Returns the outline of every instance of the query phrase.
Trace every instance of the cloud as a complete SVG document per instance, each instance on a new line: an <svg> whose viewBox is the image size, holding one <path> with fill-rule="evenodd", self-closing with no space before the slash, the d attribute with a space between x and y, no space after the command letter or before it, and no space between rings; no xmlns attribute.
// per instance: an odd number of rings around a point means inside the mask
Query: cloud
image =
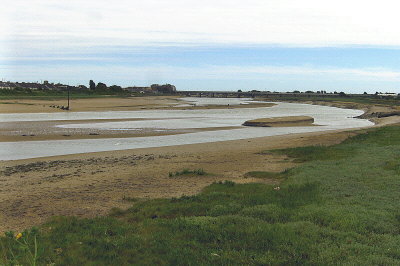
<svg viewBox="0 0 400 266"><path fill-rule="evenodd" d="M400 71L396 71L379 68L372 68L354 69L350 68L318 67L319 68L311 67L287 66L247 66L226 66L222 67L218 66L212 66L207 70L211 73L218 73L221 75L230 75L234 76L241 75L286 75L309 76L335 76L339 78L352 78L357 79L362 78L386 80L400 80Z"/></svg>
<svg viewBox="0 0 400 266"><path fill-rule="evenodd" d="M400 21L398 1L390 0L373 1L347 0L326 1L314 0L295 1L291 0L250 0L246 1L230 0L184 0L154 0L138 1L118 0L114 1L96 0L79 1L75 0L5 0L4 8L0 12L1 21L7 28L0 31L2 43L12 42L15 47L42 49L58 47L65 47L103 45L129 45L133 46L158 43L171 43L183 45L196 44L271 44L303 46L370 45L389 45L400 46L400 36L397 31Z"/></svg>
<svg viewBox="0 0 400 266"><path fill-rule="evenodd" d="M400 24L399 2L392 0L371 1L351 0L322 1L318 0L250 0L246 1L238 0L150 0L142 1L120 0L111 1L101 0L3 0L0 12L0 75L9 79L29 80L48 79L57 81L83 82L90 78L103 79L108 82L128 85L138 81L144 84L155 82L169 82L187 80L187 86L195 87L189 80L240 80L248 82L255 80L276 82L314 80L319 84L330 84L334 81L363 81L365 86L377 82L399 82L398 66L386 57L382 60L369 54L356 55L357 64L351 64L351 58L332 62L328 55L320 62L311 55L307 57L300 57L303 61L287 60L284 53L273 62L258 60L254 55L254 66L249 58L245 63L241 57L231 59L227 56L214 60L209 54L206 60L196 55L194 62L182 59L186 54L182 53L180 59L173 58L174 53L149 54L135 57L131 53L148 53L152 49L156 50L162 46L173 46L175 50L185 46L205 47L282 47L320 47L355 46L392 47L400 48L400 36L398 28ZM155 63L166 63L152 66L147 62L152 57ZM221 66L226 58L226 63L232 65ZM368 66L384 66L376 69ZM124 48L128 58L124 58ZM337 82L336 86L346 86ZM322 61L323 66L316 66ZM158 58L168 58L163 61ZM293 87L288 83L287 88ZM314 65L301 65L309 63Z"/></svg>
<svg viewBox="0 0 400 266"><path fill-rule="evenodd" d="M73 67L69 66L47 66L33 67L21 65L16 72L14 66L0 65L0 70L2 69L12 79L19 79L21 75L28 77L32 80L43 79L50 79L56 82L61 81L70 81L74 84L91 79L128 86L137 83L145 84L156 83L176 82L182 80L217 80L230 81L232 84L239 80L244 81L259 80L280 82L286 80L304 82L298 86L308 87L304 81L317 80L321 85L330 81L360 81L365 82L372 81L381 82L383 86L385 82L400 82L400 71L396 71L380 68L367 68L363 69L351 68L341 68L327 67L323 68L291 66L238 66L234 65L230 66L206 65L194 67L186 67L159 65L137 66L113 66L112 68L105 66L93 66L88 67L79 65Z"/></svg>

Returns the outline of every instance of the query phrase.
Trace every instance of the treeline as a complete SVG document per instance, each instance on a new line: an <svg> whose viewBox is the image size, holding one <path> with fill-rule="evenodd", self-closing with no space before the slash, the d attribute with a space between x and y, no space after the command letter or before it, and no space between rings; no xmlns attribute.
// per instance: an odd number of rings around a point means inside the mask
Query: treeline
<svg viewBox="0 0 400 266"><path fill-rule="evenodd" d="M80 87L87 90L87 89L92 92L105 93L103 92L110 93L122 93L126 92L122 87L117 85L113 85L108 87L105 83L99 82L98 81L97 86L93 80L90 80L89 83L89 88L83 88L84 86L80 86Z"/></svg>
<svg viewBox="0 0 400 266"><path fill-rule="evenodd" d="M64 95L68 93L86 95L119 95L144 94L172 94L176 93L176 86L169 84L160 85L158 84L152 84L151 86L143 87L128 87L124 88L120 86L116 85L107 86L107 84L100 82L96 83L92 80L90 80L88 86L83 85L73 86L60 84L46 83L41 84L37 83L11 83L4 86L0 86L0 96L49 96Z"/></svg>
<svg viewBox="0 0 400 266"><path fill-rule="evenodd" d="M120 89L113 86L106 89L101 88L93 90L79 88L77 87L71 87L70 89L64 90L39 89L35 89L18 87L10 89L0 89L0 96L56 96L67 95L68 91L72 94L87 95L120 95L130 94L130 93L121 89Z"/></svg>

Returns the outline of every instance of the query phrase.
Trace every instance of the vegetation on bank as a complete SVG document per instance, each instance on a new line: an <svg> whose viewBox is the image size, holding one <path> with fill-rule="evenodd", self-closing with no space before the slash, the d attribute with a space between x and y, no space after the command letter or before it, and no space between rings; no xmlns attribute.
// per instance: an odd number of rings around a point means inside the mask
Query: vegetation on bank
<svg viewBox="0 0 400 266"><path fill-rule="evenodd" d="M186 176L190 175L193 176L198 176L209 175L204 170L200 168L200 169L193 170L185 169L181 171L176 171L175 173L171 172L169 172L169 177Z"/></svg>
<svg viewBox="0 0 400 266"><path fill-rule="evenodd" d="M108 86L104 83L100 82L96 85L94 81L90 79L89 88L83 85L77 86L73 86L58 84L57 85L46 83L42 84L36 83L18 83L9 89L0 89L0 99L19 99L23 98L42 99L54 99L67 97L68 93L74 98L85 98L123 96L156 95L175 94L176 90L175 86L168 84L161 85L157 84L153 84L149 87L134 87L124 88L116 85ZM10 87L13 84L9 84Z"/></svg>
<svg viewBox="0 0 400 266"><path fill-rule="evenodd" d="M398 207L400 195L400 125L367 130L337 145L326 147L314 146L273 151L305 163L281 174L283 179L279 187L263 184L238 184L228 181L213 184L207 187L198 195L178 198L135 201L129 210L114 210L109 216L90 219L80 219L72 217L58 217L37 229L27 230L20 235L9 233L0 239L0 257L3 264L31 264L44 265L48 264L63 265L124 265L128 264L143 265L226 265L230 264L269 265L292 265L296 264L317 265L400 265L400 211Z"/></svg>
<svg viewBox="0 0 400 266"><path fill-rule="evenodd" d="M315 94L315 95L311 94L305 95L300 94L295 96L291 95L280 94L279 96L275 95L271 96L261 96L260 99L268 101L268 100L275 101L295 101L303 102L310 101L333 102L351 103L364 104L370 104L377 105L375 104L399 106L400 104L400 96L396 97L380 97L375 95L363 96L348 95L340 96L333 96L328 94L326 95Z"/></svg>
<svg viewBox="0 0 400 266"><path fill-rule="evenodd" d="M0 99L43 99L47 100L52 99L66 99L68 95L68 91L62 90L32 90L28 88L16 88L14 89L4 89L0 90ZM118 90L70 90L70 98L85 98L108 97L112 97L129 96L133 94L126 91Z"/></svg>

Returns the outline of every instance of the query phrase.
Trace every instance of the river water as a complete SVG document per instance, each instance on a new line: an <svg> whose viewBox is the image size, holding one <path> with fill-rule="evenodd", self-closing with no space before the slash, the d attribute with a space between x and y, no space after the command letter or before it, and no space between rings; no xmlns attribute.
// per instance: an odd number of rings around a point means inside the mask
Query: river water
<svg viewBox="0 0 400 266"><path fill-rule="evenodd" d="M353 118L364 113L360 110L346 109L324 106L293 103L277 103L277 105L270 107L241 108L225 109L168 110L124 111L92 112L41 113L23 114L0 114L0 127L2 122L27 121L46 121L96 119L119 119L138 118L153 119L139 121L80 123L55 126L67 128L84 128L117 130L132 129L144 129L148 128L158 130L197 128L230 127L241 126L246 120L270 117L295 116L310 116L314 118L314 124L319 126L258 128L254 127L243 127L235 129L208 131L175 135L125 138L84 139L76 140L32 141L8 142L0 142L0 160L11 160L94 152L169 146L233 140L280 135L366 127L374 124L367 120ZM224 105L247 104L250 99L224 98L186 98L185 100L193 105L220 104Z"/></svg>

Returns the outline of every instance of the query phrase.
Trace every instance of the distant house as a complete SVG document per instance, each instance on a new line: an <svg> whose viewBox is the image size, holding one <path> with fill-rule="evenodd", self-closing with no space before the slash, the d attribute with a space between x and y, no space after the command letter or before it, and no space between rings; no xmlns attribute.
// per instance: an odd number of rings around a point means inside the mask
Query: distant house
<svg viewBox="0 0 400 266"><path fill-rule="evenodd" d="M17 86L13 83L8 81L6 82L0 81L0 89L12 89L16 87Z"/></svg>
<svg viewBox="0 0 400 266"><path fill-rule="evenodd" d="M0 89L8 89L21 88L33 90L67 90L68 88L73 89L77 88L76 87L62 84L60 83L55 84L53 83L49 83L46 79L43 83L35 82L20 82L0 81Z"/></svg>
<svg viewBox="0 0 400 266"><path fill-rule="evenodd" d="M400 94L394 93L390 93L386 92L388 93L378 93L377 96L384 97L396 97L400 95Z"/></svg>
<svg viewBox="0 0 400 266"><path fill-rule="evenodd" d="M168 84L161 85L157 84L153 84L152 86L151 84L151 89L156 92L165 93L176 93L176 87L174 85Z"/></svg>

